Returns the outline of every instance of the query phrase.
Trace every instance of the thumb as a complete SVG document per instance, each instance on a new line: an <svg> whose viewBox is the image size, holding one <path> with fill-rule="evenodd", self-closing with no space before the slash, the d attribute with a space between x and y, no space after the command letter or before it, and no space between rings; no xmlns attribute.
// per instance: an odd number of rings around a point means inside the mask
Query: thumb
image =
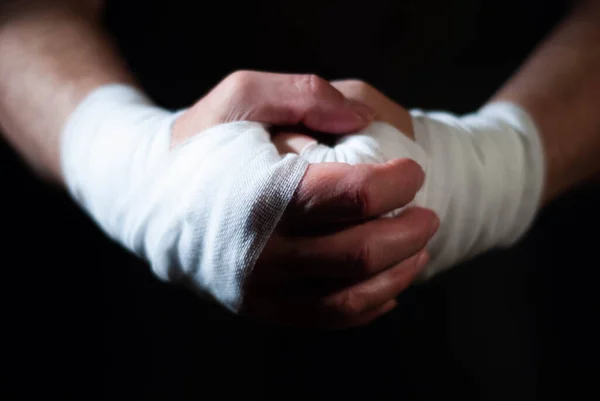
<svg viewBox="0 0 600 401"><path fill-rule="evenodd" d="M315 75L282 74L248 71L234 73L234 79L238 80L237 85L241 92L243 101L246 105L235 105L247 111L243 119L275 125L294 125L301 124L314 131L336 134L343 134L358 131L364 128L373 120L375 113L370 107L359 101L348 99L327 81Z"/></svg>

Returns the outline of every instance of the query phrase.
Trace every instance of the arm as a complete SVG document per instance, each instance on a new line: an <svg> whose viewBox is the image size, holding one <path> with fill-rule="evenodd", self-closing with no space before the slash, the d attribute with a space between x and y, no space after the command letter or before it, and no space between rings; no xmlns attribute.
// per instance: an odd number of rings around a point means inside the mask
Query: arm
<svg viewBox="0 0 600 401"><path fill-rule="evenodd" d="M241 72L232 74L181 115L154 105L136 85L99 26L99 3L76 0L22 0L3 5L0 32L0 127L15 149L43 176L65 186L104 231L129 250L148 260L159 277L184 283L234 311L290 324L334 327L364 324L395 307L394 297L413 280L426 261L425 243L437 227L434 213L421 209L389 222L365 220L410 202L423 180L423 172L414 162L403 160L383 166L310 166L295 157L279 157L262 124L301 125L325 132L340 133L363 129L372 118L372 109L346 98L325 81L312 75L290 75ZM320 280L330 284L325 293L313 292ZM390 181L405 190L388 191ZM291 288L299 292L289 297Z"/></svg>
<svg viewBox="0 0 600 401"><path fill-rule="evenodd" d="M133 79L101 30L99 24L101 2L95 0L77 1L13 1L1 6L4 19L0 24L0 127L9 142L39 174L55 182L62 183L59 152L59 139L62 128L68 116L88 93L95 88L108 83L132 83Z"/></svg>
<svg viewBox="0 0 600 401"><path fill-rule="evenodd" d="M367 104L377 111L376 119L384 121L415 141L417 145L382 125L375 125L333 149L323 145L309 144L315 140L307 136L287 135L275 140L281 148L298 152L309 161L384 162L391 157L409 157L420 163L426 171L425 185L415 199L415 204L435 211L441 219L441 227L428 245L432 260L427 270L428 276L491 248L511 246L525 232L540 207L575 186L593 179L600 173L600 49L600 1L579 3L572 14L554 32L516 75L493 97L485 108L465 116L456 116L449 113L414 110L409 112L368 85L359 81L345 81L333 83L345 96Z"/></svg>
<svg viewBox="0 0 600 401"><path fill-rule="evenodd" d="M540 46L506 84L490 99L490 103L506 101L514 103L525 109L535 121L543 144L546 168L542 204L547 203L576 185L595 179L600 179L600 163L597 158L600 153L600 0L578 1L573 11ZM414 130L409 112L367 84L359 81L347 81L333 84L348 97L364 102L377 111L376 119L387 122L397 128L414 141ZM305 135L294 134L277 136L274 141L282 151L298 152L315 139Z"/></svg>
<svg viewBox="0 0 600 401"><path fill-rule="evenodd" d="M589 180L600 173L600 163L598 159L600 152L600 0L579 1L572 13L541 45L524 65L490 101L508 101L518 104L528 111L537 124L545 150L546 166L546 178L543 202L546 203L573 187Z"/></svg>

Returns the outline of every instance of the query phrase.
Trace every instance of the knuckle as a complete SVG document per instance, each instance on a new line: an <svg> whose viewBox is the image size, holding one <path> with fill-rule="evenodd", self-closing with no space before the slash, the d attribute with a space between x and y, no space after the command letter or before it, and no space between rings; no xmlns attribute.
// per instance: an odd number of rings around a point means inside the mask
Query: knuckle
<svg viewBox="0 0 600 401"><path fill-rule="evenodd" d="M251 71L243 70L239 70L232 73L226 77L224 81L229 89L235 93L244 92L250 89L254 80L254 73Z"/></svg>
<svg viewBox="0 0 600 401"><path fill-rule="evenodd" d="M311 183L301 184L295 192L291 200L287 206L284 213L285 217L292 217L297 218L304 217L308 214L320 203L318 193L314 188L314 187Z"/></svg>
<svg viewBox="0 0 600 401"><path fill-rule="evenodd" d="M365 175L358 180L358 184L354 186L351 192L351 201L359 216L364 217L369 217L372 206L373 201L370 189L369 190L368 179Z"/></svg>
<svg viewBox="0 0 600 401"><path fill-rule="evenodd" d="M323 181L322 166L312 164L314 165L309 165L305 174L301 180L288 206L290 212L297 212L301 211L306 213L308 212L320 204L324 193L322 182Z"/></svg>
<svg viewBox="0 0 600 401"><path fill-rule="evenodd" d="M352 291L347 291L341 296L339 296L333 304L333 311L334 315L338 318L344 319L351 318L355 317L363 312L365 304L361 296Z"/></svg>
<svg viewBox="0 0 600 401"><path fill-rule="evenodd" d="M314 74L308 74L300 76L296 83L301 92L308 93L316 97L318 97L323 94L326 89L328 85L327 81L320 77Z"/></svg>
<svg viewBox="0 0 600 401"><path fill-rule="evenodd" d="M368 276L373 266L371 247L367 242L365 242L359 246L357 251L349 252L347 258L348 263L347 264L352 272L357 276Z"/></svg>

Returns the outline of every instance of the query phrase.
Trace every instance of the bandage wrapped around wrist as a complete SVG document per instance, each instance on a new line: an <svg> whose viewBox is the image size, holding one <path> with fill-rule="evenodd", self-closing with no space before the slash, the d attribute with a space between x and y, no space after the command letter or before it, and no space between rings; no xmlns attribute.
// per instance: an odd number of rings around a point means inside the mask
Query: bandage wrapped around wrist
<svg viewBox="0 0 600 401"><path fill-rule="evenodd" d="M524 234L531 223L539 206L544 178L544 163L542 146L534 123L525 111L515 105L503 102L490 104L475 113L461 117L441 112L426 113L420 110L411 111L415 135L415 142L387 123L376 122L360 133L343 137L333 148L312 142L302 150L301 156L309 162L381 163L396 158L410 158L419 163L426 173L425 183L411 204L431 209L437 213L441 222L440 228L428 245L431 257L424 274L425 278L492 248L510 246ZM399 215L403 208L388 215Z"/></svg>
<svg viewBox="0 0 600 401"><path fill-rule="evenodd" d="M150 263L155 273L164 280L182 279L204 294L235 312L243 298L245 278L263 249L306 170L308 164L296 155L280 156L271 141L270 136L261 124L248 122L229 123L210 128L170 151L171 128L178 115L155 106L139 90L123 85L109 85L95 90L74 111L64 127L61 152L63 176L72 195L110 237Z"/></svg>

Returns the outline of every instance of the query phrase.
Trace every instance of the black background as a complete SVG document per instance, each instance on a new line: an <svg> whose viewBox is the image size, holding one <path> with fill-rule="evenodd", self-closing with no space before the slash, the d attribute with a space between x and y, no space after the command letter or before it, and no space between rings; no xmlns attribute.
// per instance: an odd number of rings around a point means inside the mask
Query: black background
<svg viewBox="0 0 600 401"><path fill-rule="evenodd" d="M53 395L83 399L223 399L234 397L257 399L304 399L505 400L569 400L598 398L597 375L598 258L599 188L582 188L544 209L528 236L510 251L494 251L408 291L399 298L400 308L366 328L334 332L301 331L268 326L233 317L204 303L188 291L156 280L146 266L104 236L64 193L39 181L25 168L4 142L0 142L0 202L2 239L2 343L3 387L16 399ZM374 1L355 3L338 1L250 2L132 1L110 1L105 22L135 74L156 102L172 109L190 104L236 68L291 72L315 72L328 79L353 77L366 80L407 107L441 108L460 113L478 108L506 79L565 12L565 3L542 1Z"/></svg>

